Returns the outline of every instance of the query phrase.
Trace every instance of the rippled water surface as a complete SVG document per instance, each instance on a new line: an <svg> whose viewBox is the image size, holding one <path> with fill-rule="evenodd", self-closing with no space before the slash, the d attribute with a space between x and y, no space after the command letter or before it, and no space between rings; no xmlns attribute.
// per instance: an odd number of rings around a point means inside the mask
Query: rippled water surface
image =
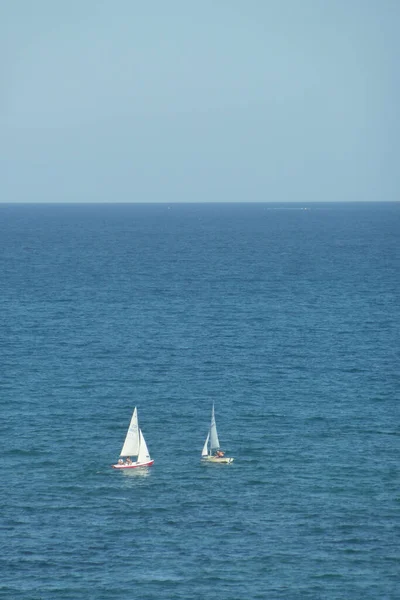
<svg viewBox="0 0 400 600"><path fill-rule="evenodd" d="M399 374L400 204L260 205L0 205L1 333L1 394L2 486L0 492L0 598L9 600L201 600L312 599L337 600L396 599L399 592ZM155 464L149 470L117 472L109 467L118 457L134 405ZM231 465L201 465L200 458L214 401L221 445L236 461Z"/></svg>

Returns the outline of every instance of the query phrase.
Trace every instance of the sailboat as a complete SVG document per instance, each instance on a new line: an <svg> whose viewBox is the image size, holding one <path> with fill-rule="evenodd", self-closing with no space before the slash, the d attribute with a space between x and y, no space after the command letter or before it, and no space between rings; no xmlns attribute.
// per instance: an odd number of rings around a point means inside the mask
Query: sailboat
<svg viewBox="0 0 400 600"><path fill-rule="evenodd" d="M213 403L212 409L211 422L209 431L205 442L203 448L201 456L202 460L208 462L224 464L228 464L232 463L234 459L229 457L226 457L224 453L220 448L220 445L216 425L214 407Z"/></svg>
<svg viewBox="0 0 400 600"><path fill-rule="evenodd" d="M126 436L120 455L120 458L117 464L112 465L113 468L118 469L130 469L140 467L147 467L153 465L154 461L150 456L147 445L142 432L139 427L138 424L137 408L135 407ZM136 456L137 459L134 463L131 459L132 456ZM127 460L124 462L124 457Z"/></svg>

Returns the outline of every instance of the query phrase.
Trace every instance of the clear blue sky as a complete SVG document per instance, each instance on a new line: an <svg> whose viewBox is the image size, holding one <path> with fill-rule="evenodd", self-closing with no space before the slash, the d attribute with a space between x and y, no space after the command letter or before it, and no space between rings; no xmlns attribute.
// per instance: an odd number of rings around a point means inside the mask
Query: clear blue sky
<svg viewBox="0 0 400 600"><path fill-rule="evenodd" d="M1 202L79 202L300 201L372 201L399 200L400 0L71 0L15 0L0 4L0 151Z"/></svg>

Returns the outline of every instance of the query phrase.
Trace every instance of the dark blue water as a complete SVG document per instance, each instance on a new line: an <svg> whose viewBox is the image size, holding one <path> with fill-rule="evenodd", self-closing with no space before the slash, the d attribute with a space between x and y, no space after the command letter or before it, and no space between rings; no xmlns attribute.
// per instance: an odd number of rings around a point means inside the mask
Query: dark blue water
<svg viewBox="0 0 400 600"><path fill-rule="evenodd" d="M1 333L1 505L0 598L15 600L153 600L395 599L399 597L399 483L399 378L400 204L313 204L302 210L296 205L0 205ZM110 466L118 457L134 405L155 465L146 471L115 472ZM214 401L221 444L236 461L230 466L201 465L200 457Z"/></svg>

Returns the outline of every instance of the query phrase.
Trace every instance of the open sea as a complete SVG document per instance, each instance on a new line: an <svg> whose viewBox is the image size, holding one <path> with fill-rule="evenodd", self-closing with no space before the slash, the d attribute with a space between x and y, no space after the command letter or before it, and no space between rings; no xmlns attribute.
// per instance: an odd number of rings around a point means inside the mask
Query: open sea
<svg viewBox="0 0 400 600"><path fill-rule="evenodd" d="M214 204L0 205L1 343L0 361L1 445L0 533L0 599L5 600L395 600L400 599L400 410L400 203L340 204ZM118 472L110 467L118 459L134 406L155 465L149 469ZM232 465L201 465L200 454L208 431L213 401L221 445L235 460Z"/></svg>

